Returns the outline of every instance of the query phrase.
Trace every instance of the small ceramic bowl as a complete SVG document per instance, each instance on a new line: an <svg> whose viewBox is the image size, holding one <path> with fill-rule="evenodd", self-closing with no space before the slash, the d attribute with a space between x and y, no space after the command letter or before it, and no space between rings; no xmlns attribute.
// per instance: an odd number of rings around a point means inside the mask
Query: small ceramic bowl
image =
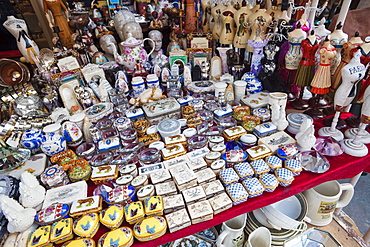
<svg viewBox="0 0 370 247"><path fill-rule="evenodd" d="M184 130L183 133L185 136L185 137L189 138L197 134L197 130L194 128L188 128Z"/></svg>

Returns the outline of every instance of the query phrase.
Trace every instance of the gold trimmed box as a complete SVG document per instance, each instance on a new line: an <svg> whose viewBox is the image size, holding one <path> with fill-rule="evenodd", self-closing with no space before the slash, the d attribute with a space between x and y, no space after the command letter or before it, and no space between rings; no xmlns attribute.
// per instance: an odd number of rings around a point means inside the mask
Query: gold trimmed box
<svg viewBox="0 0 370 247"><path fill-rule="evenodd" d="M199 223L213 219L213 210L208 200L204 200L187 206L188 211L191 219L192 224L196 224Z"/></svg>
<svg viewBox="0 0 370 247"><path fill-rule="evenodd" d="M161 150L162 156L164 160L168 160L182 155L186 154L186 151L183 145L181 144L175 144L171 146L163 149Z"/></svg>
<svg viewBox="0 0 370 247"><path fill-rule="evenodd" d="M241 126L236 126L231 128L225 129L224 129L222 133L227 142L230 141L234 140L238 140L241 136L247 133L247 131Z"/></svg>
<svg viewBox="0 0 370 247"><path fill-rule="evenodd" d="M191 221L188 213L186 209L184 208L171 213L165 216L167 221L168 227L170 232L172 233L187 227L191 225Z"/></svg>
<svg viewBox="0 0 370 247"><path fill-rule="evenodd" d="M272 152L270 148L264 144L262 144L250 148L245 151L248 153L248 157L249 161L252 161L265 158L265 157L273 155L272 154Z"/></svg>
<svg viewBox="0 0 370 247"><path fill-rule="evenodd" d="M116 165L106 165L108 166L104 166L92 167L92 173L90 179L90 180L94 182L94 184L99 184L107 181L114 180L118 177L119 171L118 166Z"/></svg>
<svg viewBox="0 0 370 247"><path fill-rule="evenodd" d="M219 194L209 199L210 204L214 212L214 216L215 215L224 211L232 207L233 204L232 201L227 194L226 192Z"/></svg>
<svg viewBox="0 0 370 247"><path fill-rule="evenodd" d="M179 135L168 136L164 138L164 142L166 147L173 146L171 145L178 144L183 144L181 145L186 146L187 144L187 140L184 134L177 134Z"/></svg>

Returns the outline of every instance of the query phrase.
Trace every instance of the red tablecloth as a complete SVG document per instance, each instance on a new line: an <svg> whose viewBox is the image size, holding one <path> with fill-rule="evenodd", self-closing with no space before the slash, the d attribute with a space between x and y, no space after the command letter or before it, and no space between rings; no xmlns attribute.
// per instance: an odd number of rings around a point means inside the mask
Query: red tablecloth
<svg viewBox="0 0 370 247"><path fill-rule="evenodd" d="M163 237L146 242L139 242L136 239L133 246L143 246L147 247L156 246L190 235L219 224L241 214L249 212L268 205L306 190L327 181L350 178L363 171L370 171L370 155L360 158L353 157L346 154L335 157L327 157L331 165L330 170L323 174L317 174L303 171L300 175L295 177L295 179L291 185L287 187L283 187L279 186L274 192L270 193L266 192L259 196L248 200L248 201L233 207L230 209L214 216L212 220L190 226L182 230L172 233L167 232ZM109 230L102 225L93 239L97 242L101 235ZM318 129L323 126L322 120L315 120L314 125L315 123L316 135ZM351 116L351 114L345 113L340 117L345 118ZM92 187L89 190L89 195L92 195ZM370 143L367 147L370 148Z"/></svg>

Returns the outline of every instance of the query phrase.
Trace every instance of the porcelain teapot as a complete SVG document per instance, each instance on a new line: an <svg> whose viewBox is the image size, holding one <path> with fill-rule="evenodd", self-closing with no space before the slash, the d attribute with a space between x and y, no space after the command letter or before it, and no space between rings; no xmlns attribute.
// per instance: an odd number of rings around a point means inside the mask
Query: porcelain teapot
<svg viewBox="0 0 370 247"><path fill-rule="evenodd" d="M135 65L136 65L138 60L143 62L144 64L148 59L148 58L153 52L155 48L155 44L153 40L149 38L146 38L142 40L135 39L129 32L129 36L125 41L121 42L122 48L123 46L123 51L122 55L116 54L115 58L117 63L125 66L126 67L128 72L130 73L134 72ZM143 45L146 40L148 40L152 42L152 49L149 54L147 53L143 47Z"/></svg>

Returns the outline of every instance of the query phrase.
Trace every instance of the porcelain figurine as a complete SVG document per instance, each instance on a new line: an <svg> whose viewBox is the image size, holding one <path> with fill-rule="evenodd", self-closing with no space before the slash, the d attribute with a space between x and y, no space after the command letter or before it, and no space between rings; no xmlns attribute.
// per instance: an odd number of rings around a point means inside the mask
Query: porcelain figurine
<svg viewBox="0 0 370 247"><path fill-rule="evenodd" d="M341 71L344 66L349 63L353 56L352 50L357 47L361 45L363 42L357 31L354 36L347 42L343 44L343 48L341 52L341 61L334 73L332 77L331 89L334 91L337 89L340 84L342 78L341 77Z"/></svg>
<svg viewBox="0 0 370 247"><path fill-rule="evenodd" d="M223 22L222 16L222 12L225 8L226 7L222 4L218 4L210 10L214 21L214 25L212 31L213 39L218 40L220 39L220 37L222 29Z"/></svg>
<svg viewBox="0 0 370 247"><path fill-rule="evenodd" d="M300 130L296 135L295 137L297 141L297 143L299 147L301 152L305 151L309 151L315 145L316 139L315 135L314 134L315 130L313 125L312 124L312 120L310 119L305 119L302 124L300 128Z"/></svg>
<svg viewBox="0 0 370 247"><path fill-rule="evenodd" d="M279 105L275 103L271 106L272 113L271 114L271 122L275 125L277 126L277 130L282 131L286 129L288 127L289 123L286 118L285 105Z"/></svg>
<svg viewBox="0 0 370 247"><path fill-rule="evenodd" d="M36 210L32 208L24 208L15 200L5 195L0 194L0 208L2 212L8 221L7 229L9 233L21 232L25 231L32 226L34 222L34 218L36 214Z"/></svg>
<svg viewBox="0 0 370 247"><path fill-rule="evenodd" d="M121 55L116 54L116 62L126 67L128 73L133 73L136 65L138 61L144 62L148 60L148 56L150 56L154 50L155 49L155 45L154 41L149 38L145 38L144 40L139 40L135 38L129 34L129 38L120 44L123 46L123 54ZM147 53L143 47L143 42L144 44L145 40L148 40L152 42L152 49L150 53L148 55Z"/></svg>
<svg viewBox="0 0 370 247"><path fill-rule="evenodd" d="M41 209L41 204L44 200L45 194L45 187L41 186L36 177L27 171L26 171L21 174L20 191L20 202L24 207L29 208L34 208L38 210Z"/></svg>
<svg viewBox="0 0 370 247"><path fill-rule="evenodd" d="M133 21L125 24L122 29L123 35L123 40L127 40L130 36L130 35L138 40L143 40L143 32L141 27L140 24L135 21Z"/></svg>
<svg viewBox="0 0 370 247"><path fill-rule="evenodd" d="M248 43L249 47L253 48L253 53L251 63L251 72L257 77L260 73L262 67L261 62L262 58L264 57L263 48L263 47L267 45L268 41L267 39L261 39L260 34L261 28L259 25L258 30L257 38L254 40L248 40Z"/></svg>
<svg viewBox="0 0 370 247"><path fill-rule="evenodd" d="M37 45L30 37L28 33L27 26L26 22L25 21L21 19L17 19L13 16L8 16L6 21L2 25L15 37L17 42L17 46L19 50L25 58L27 62L30 62L31 64L35 64L34 60L31 56L36 56L36 58L39 54L39 49Z"/></svg>
<svg viewBox="0 0 370 247"><path fill-rule="evenodd" d="M156 87L152 87L152 88L145 89L135 100L135 98L131 98L129 102L130 104L135 105L140 105L148 103L154 101L161 100L159 99L164 99L165 97L166 96L162 95L162 91L161 89Z"/></svg>
<svg viewBox="0 0 370 247"><path fill-rule="evenodd" d="M271 22L272 18L269 14L267 14L265 9L259 9L254 13L248 16L248 20L251 24L251 33L248 40L255 40L258 36L258 34L263 35L266 35L268 26ZM248 52L253 52L253 48L248 45L247 48ZM258 29L258 33L257 32Z"/></svg>
<svg viewBox="0 0 370 247"><path fill-rule="evenodd" d="M341 141L344 137L342 132L336 129L336 128L340 114L345 111L348 106L352 102L356 95L357 84L365 75L365 66L361 63L360 59L361 55L361 51L357 51L354 56L348 64L342 68L342 82L336 91L334 98L334 109L336 112L332 122L331 127L324 127L319 130L318 134L321 136L331 136L338 141Z"/></svg>
<svg viewBox="0 0 370 247"><path fill-rule="evenodd" d="M249 37L249 30L247 27L248 16L252 14L253 12L245 5L244 5L235 13L234 18L236 25L236 34L234 38L233 44L235 48L245 48Z"/></svg>
<svg viewBox="0 0 370 247"><path fill-rule="evenodd" d="M342 31L342 24L340 21L336 27L336 30L333 31L330 36L330 41L332 45L336 48L337 53L336 57L332 60L330 70L331 68L331 72L332 76L334 74L336 69L339 65L341 61L341 53L343 46L343 44L347 42L348 40L348 35Z"/></svg>
<svg viewBox="0 0 370 247"><path fill-rule="evenodd" d="M233 6L230 3L226 8L221 11L221 18L223 23L222 25L222 29L220 35L219 42L222 44L233 44L233 42L235 34L235 26L234 15L236 11Z"/></svg>
<svg viewBox="0 0 370 247"><path fill-rule="evenodd" d="M99 42L100 46L105 53L105 57L110 61L114 61L115 60L114 56L117 52L117 43L113 35L109 34L105 34L107 35L103 35L99 40Z"/></svg>
<svg viewBox="0 0 370 247"><path fill-rule="evenodd" d="M50 10L52 13L55 27L57 27L58 35L63 45L69 49L71 49L74 43L73 39L72 38L72 31L69 26L67 19L65 18L63 14L63 10L67 12L69 10L68 9L64 2L60 0L43 0L44 10L45 15Z"/></svg>
<svg viewBox="0 0 370 247"><path fill-rule="evenodd" d="M301 47L303 51L302 58L300 61L294 81L294 85L301 87L300 91L299 96L296 100L291 103L292 107L301 110L306 109L310 106L307 103L303 102L303 95L305 87L310 85L315 73L315 55L321 43L319 39L314 35L313 29L310 34L306 39L301 42Z"/></svg>
<svg viewBox="0 0 370 247"><path fill-rule="evenodd" d="M123 31L123 27L126 23L135 21L135 17L133 13L127 10L121 10L116 13L115 12L114 21L114 25L115 29L118 34L121 41L123 41L125 40Z"/></svg>
<svg viewBox="0 0 370 247"><path fill-rule="evenodd" d="M290 47L285 57L286 69L291 70L297 70L298 68L299 62L300 62L302 58L301 43L307 36L306 32L305 32L301 29L301 25L300 22L298 22L295 29L292 31L288 33L288 40Z"/></svg>
<svg viewBox="0 0 370 247"><path fill-rule="evenodd" d="M201 3L203 11L202 20L202 26L203 32L207 33L211 32L210 24L211 14L211 4L210 0L202 0Z"/></svg>

